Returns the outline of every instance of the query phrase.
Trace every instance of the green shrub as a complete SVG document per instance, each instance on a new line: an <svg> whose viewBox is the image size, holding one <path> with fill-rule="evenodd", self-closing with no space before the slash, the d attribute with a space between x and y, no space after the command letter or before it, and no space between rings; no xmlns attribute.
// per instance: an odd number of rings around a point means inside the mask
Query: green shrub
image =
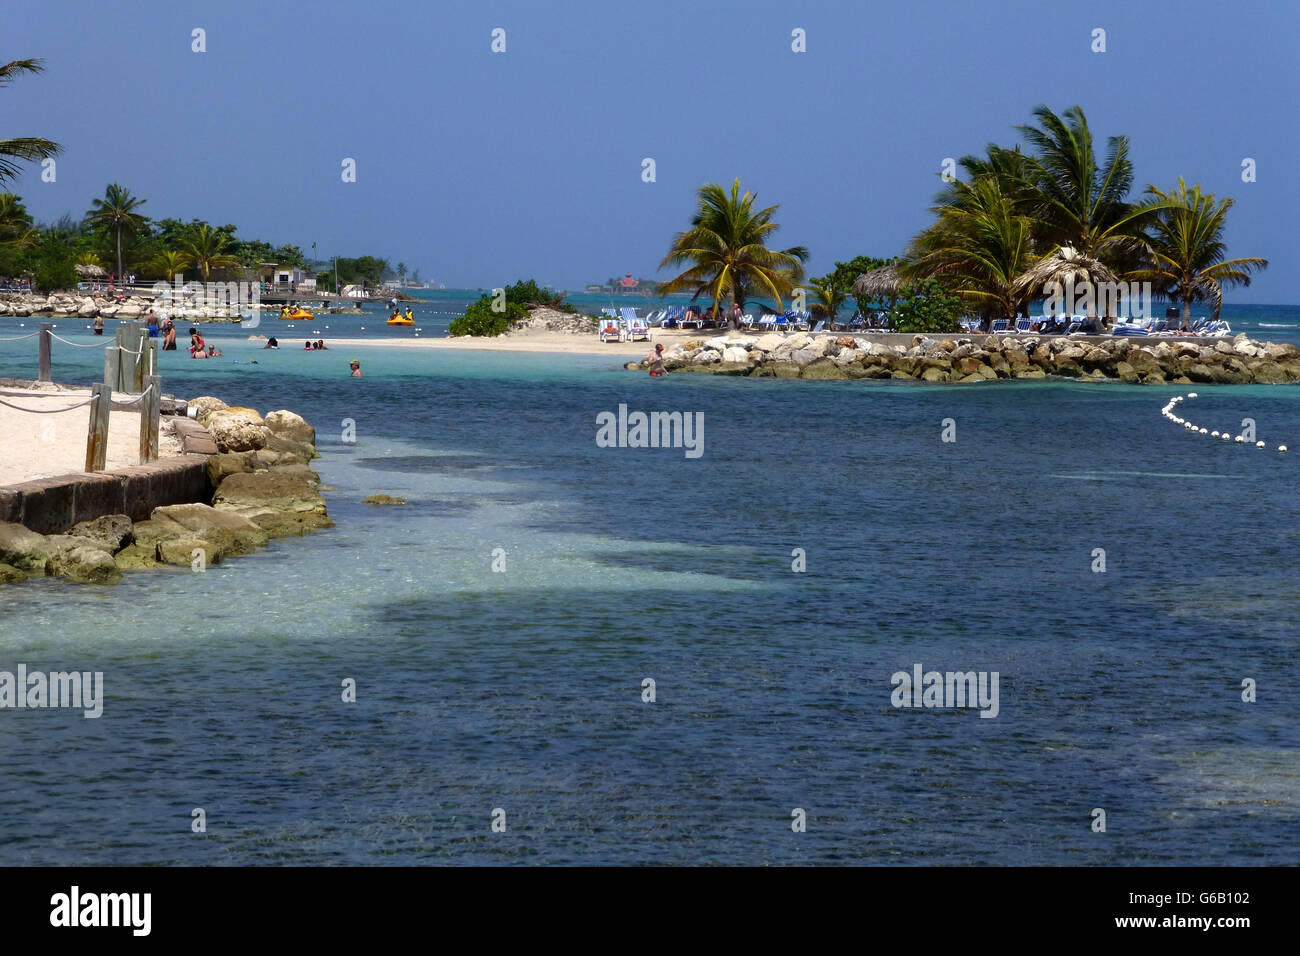
<svg viewBox="0 0 1300 956"><path fill-rule="evenodd" d="M450 324L448 333L452 336L475 336L490 337L500 335L506 331L512 322L528 316L528 309L521 304L506 301L504 312L493 311L494 296L485 295L468 307L464 315L455 319Z"/></svg>
<svg viewBox="0 0 1300 956"><path fill-rule="evenodd" d="M891 327L898 332L921 333L942 333L959 331L960 327L958 321L964 310L961 298L948 293L937 281L931 279L903 287L903 296L896 304L893 310Z"/></svg>

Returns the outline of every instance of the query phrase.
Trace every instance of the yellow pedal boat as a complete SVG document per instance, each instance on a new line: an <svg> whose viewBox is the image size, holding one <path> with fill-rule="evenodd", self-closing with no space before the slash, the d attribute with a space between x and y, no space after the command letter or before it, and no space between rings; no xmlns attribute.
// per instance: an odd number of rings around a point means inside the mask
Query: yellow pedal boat
<svg viewBox="0 0 1300 956"><path fill-rule="evenodd" d="M283 320L310 320L315 318L314 314L301 308L297 308L291 311L287 309L282 309L280 313L279 318Z"/></svg>

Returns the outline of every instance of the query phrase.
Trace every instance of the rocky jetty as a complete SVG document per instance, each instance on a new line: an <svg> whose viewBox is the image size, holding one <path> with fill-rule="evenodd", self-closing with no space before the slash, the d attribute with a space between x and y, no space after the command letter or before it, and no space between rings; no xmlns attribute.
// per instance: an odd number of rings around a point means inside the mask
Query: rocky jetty
<svg viewBox="0 0 1300 956"><path fill-rule="evenodd" d="M289 410L274 411L263 417L254 409L227 406L222 400L204 396L189 402L210 437L211 453L206 466L212 492L211 501L155 507L147 520L133 522L127 515L107 515L81 523L60 534L41 535L20 524L0 522L0 583L17 583L34 576L55 576L82 583L114 584L127 572L164 567L201 568L263 548L271 538L298 535L333 526L320 491L320 479L309 463L317 457L314 428Z"/></svg>
<svg viewBox="0 0 1300 956"><path fill-rule="evenodd" d="M168 316L177 321L236 321L239 317L239 305L223 306L214 314L213 309L177 306L169 301L156 302L153 295L88 295L80 293L58 292L46 295L26 293L0 293L0 316L43 318L62 318L136 320L143 319L152 308L159 317Z"/></svg>
<svg viewBox="0 0 1300 956"><path fill-rule="evenodd" d="M595 330L595 323L593 319L584 315L568 313L547 307L536 307L531 309L529 317L515 321L503 335L526 334L540 332L555 332L567 334L591 335Z"/></svg>
<svg viewBox="0 0 1300 956"><path fill-rule="evenodd" d="M677 343L662 354L667 371L748 376L813 379L907 379L943 383L975 383L1004 379L1044 379L1050 377L1118 381L1131 384L1282 384L1300 382L1300 349L1292 345L1253 341L1243 334L1209 343L1175 339L1082 337L989 336L982 341L954 336L913 336L910 345L887 343L864 336L848 336L770 333L762 336L723 336ZM646 369L646 361L627 363L628 369Z"/></svg>

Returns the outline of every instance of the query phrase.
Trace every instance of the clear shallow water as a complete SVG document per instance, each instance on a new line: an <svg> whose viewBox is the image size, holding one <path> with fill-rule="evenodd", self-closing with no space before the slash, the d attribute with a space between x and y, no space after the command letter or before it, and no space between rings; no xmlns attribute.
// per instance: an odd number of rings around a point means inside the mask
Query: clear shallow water
<svg viewBox="0 0 1300 956"><path fill-rule="evenodd" d="M364 350L365 380L346 378L347 353L259 352L231 337L224 363L164 355L167 390L305 413L318 429L334 529L208 571L134 576L111 591L44 582L0 591L0 667L104 670L107 700L99 721L65 711L1 711L0 863L1111 863L1292 863L1300 826L1296 722L1297 458L1193 438L1158 415L1171 389L1049 382L962 387L635 376L609 358ZM1300 388L1205 388L1183 408L1210 428L1235 428L1250 415L1264 440L1300 449ZM890 675L918 661L928 669L1000 671L1000 715L890 707ZM596 447L594 416L623 402L633 409L705 412L705 454ZM55 366L93 378L98 363L63 349ZM359 502L376 491L409 497L409 508L376 510ZM0 347L0 376L32 361ZM1091 808L1107 809L1109 833L1089 832ZM1259 702L1240 702L1241 678L1259 681ZM808 833L790 833L791 808L807 809ZM207 810L208 834L190 833L192 808ZM1094 547L1107 549L1108 573L1090 573ZM340 681L357 680L358 703L340 702ZM940 421L955 418L958 442L940 443ZM790 572L794 547L807 549L808 573ZM656 679L658 703L641 703L642 678ZM342 419L356 420L357 444L340 443ZM488 829L495 807L507 810L508 833ZM490 572L496 547L506 549L506 573Z"/></svg>

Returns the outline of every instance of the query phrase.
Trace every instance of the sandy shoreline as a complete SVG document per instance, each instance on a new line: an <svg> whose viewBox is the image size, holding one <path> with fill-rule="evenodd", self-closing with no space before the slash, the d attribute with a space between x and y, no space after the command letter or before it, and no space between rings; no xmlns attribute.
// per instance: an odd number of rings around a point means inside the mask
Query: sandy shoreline
<svg viewBox="0 0 1300 956"><path fill-rule="evenodd" d="M623 357L643 357L661 341L667 350L675 342L704 339L719 333L712 330L688 332L655 329L653 341L621 342L602 343L594 334L574 334L554 332L532 333L491 338L475 337L436 337L367 339L357 338L325 338L329 350L359 348L394 348L440 350L468 350L506 352L549 352L569 354L604 354ZM305 336L296 339L290 335L277 336L282 351L300 349Z"/></svg>
<svg viewBox="0 0 1300 956"><path fill-rule="evenodd" d="M0 404L0 486L84 471L90 407L84 406L63 412L34 414ZM138 412L115 409L110 413L106 469L138 465L140 417ZM87 389L25 390L6 387L0 390L0 400L23 408L44 409L64 408L89 398L91 393ZM160 456L179 455L179 446L174 439L160 436ZM115 392L114 400L130 398Z"/></svg>

